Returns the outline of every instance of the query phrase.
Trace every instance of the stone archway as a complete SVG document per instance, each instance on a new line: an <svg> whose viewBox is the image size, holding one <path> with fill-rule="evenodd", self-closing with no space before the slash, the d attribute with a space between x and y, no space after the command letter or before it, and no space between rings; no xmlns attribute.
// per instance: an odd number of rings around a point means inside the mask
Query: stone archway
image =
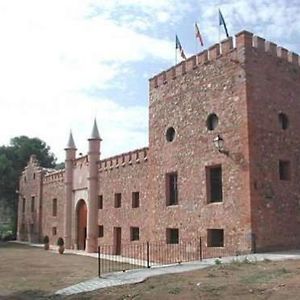
<svg viewBox="0 0 300 300"><path fill-rule="evenodd" d="M87 206L85 201L84 200L80 200L77 204L77 208L76 212L77 218L77 246L78 250L85 250L86 246L87 228Z"/></svg>

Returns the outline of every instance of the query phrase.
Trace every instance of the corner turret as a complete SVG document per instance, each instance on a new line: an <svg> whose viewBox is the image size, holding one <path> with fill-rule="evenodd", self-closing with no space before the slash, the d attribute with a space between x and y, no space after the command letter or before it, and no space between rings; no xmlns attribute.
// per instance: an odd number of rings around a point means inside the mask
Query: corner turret
<svg viewBox="0 0 300 300"><path fill-rule="evenodd" d="M73 187L73 163L76 157L76 151L77 149L75 145L72 133L71 131L70 133L67 145L65 149L66 153L65 164L65 176L64 180L65 186L65 193L64 212L65 216L64 221L64 234L65 246L67 249L71 247L71 243L72 213L72 201L73 193L72 195Z"/></svg>
<svg viewBox="0 0 300 300"><path fill-rule="evenodd" d="M100 159L100 143L102 140L99 134L97 123L95 118L92 131L90 138L88 139L89 147L88 157L89 165L88 188L88 202L87 225L87 235L86 248L87 252L96 252L98 246L97 241L98 220L97 219L98 215L97 204L97 200L99 187L98 174L98 162Z"/></svg>

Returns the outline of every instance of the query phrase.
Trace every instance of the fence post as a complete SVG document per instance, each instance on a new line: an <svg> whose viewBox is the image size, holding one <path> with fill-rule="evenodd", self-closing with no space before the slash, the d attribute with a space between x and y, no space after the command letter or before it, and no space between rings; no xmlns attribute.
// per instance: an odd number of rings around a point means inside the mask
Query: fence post
<svg viewBox="0 0 300 300"><path fill-rule="evenodd" d="M148 240L146 245L148 246L146 247L147 253L147 268L150 268L150 246Z"/></svg>
<svg viewBox="0 0 300 300"><path fill-rule="evenodd" d="M101 275L101 267L100 252L100 246L98 246L98 276L100 279Z"/></svg>
<svg viewBox="0 0 300 300"><path fill-rule="evenodd" d="M199 252L200 256L200 260L201 262L203 258L202 253L202 239L200 235L199 246Z"/></svg>

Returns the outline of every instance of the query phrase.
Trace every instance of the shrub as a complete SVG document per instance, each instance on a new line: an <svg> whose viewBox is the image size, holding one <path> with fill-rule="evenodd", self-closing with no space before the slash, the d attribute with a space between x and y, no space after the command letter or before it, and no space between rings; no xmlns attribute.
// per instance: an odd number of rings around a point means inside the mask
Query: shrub
<svg viewBox="0 0 300 300"><path fill-rule="evenodd" d="M63 238L59 237L57 241L57 245L60 246L64 246L64 242Z"/></svg>
<svg viewBox="0 0 300 300"><path fill-rule="evenodd" d="M46 234L46 236L44 236L43 241L44 244L48 244L49 242L49 238Z"/></svg>

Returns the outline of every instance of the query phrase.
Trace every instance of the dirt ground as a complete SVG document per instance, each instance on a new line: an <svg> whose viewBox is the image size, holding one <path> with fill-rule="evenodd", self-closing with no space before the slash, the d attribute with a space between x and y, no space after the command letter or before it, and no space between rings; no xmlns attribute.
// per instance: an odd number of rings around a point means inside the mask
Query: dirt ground
<svg viewBox="0 0 300 300"><path fill-rule="evenodd" d="M11 243L0 243L0 297L7 300L7 296L13 294L25 294L35 290L37 294L48 294L66 286L74 284L86 279L97 276L97 261L93 258L82 256L65 254L61 255L35 247L31 247L19 244Z"/></svg>
<svg viewBox="0 0 300 300"><path fill-rule="evenodd" d="M278 262L268 261L251 263L246 260L241 263L234 262L228 265L217 264L213 267L197 271L171 275L167 275L151 278L139 284L102 289L93 292L66 297L50 296L51 292L86 279L96 276L95 259L80 256L68 255L58 255L39 249L17 245L0 246L0 299L64 299L68 300L81 299L127 299L173 299L223 299L228 300L243 299L270 299L274 300L291 299L300 299L300 260L293 260Z"/></svg>

